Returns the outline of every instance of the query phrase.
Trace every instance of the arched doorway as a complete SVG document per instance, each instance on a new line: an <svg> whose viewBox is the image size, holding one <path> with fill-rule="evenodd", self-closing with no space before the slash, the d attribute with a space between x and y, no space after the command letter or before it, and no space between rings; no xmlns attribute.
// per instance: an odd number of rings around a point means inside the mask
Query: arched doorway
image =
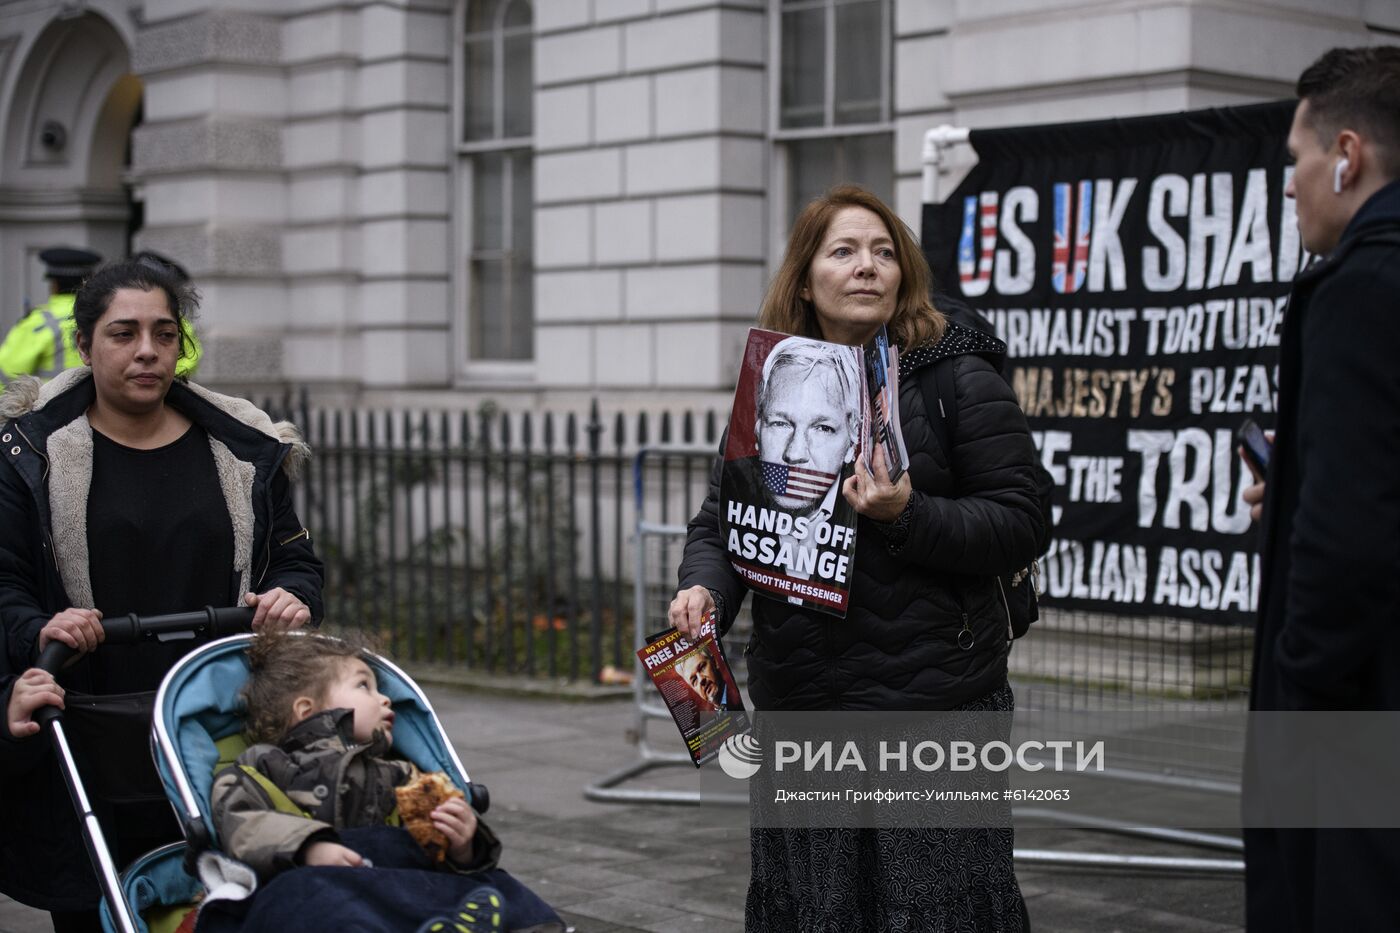
<svg viewBox="0 0 1400 933"><path fill-rule="evenodd" d="M142 82L131 73L129 44L106 17L90 12L73 18L51 20L27 49L9 100L0 102L0 280L5 284L0 299L0 325L8 326L22 314L25 305L40 302L47 296L36 254L50 245L67 244L91 247L109 258L127 254L139 221L129 176L131 131L141 111Z"/></svg>

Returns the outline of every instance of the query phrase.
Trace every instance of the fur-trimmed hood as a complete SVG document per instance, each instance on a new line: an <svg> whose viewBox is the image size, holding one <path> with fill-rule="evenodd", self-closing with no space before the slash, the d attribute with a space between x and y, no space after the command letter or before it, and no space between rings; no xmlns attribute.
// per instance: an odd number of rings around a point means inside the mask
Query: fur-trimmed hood
<svg viewBox="0 0 1400 933"><path fill-rule="evenodd" d="M186 381L184 386L194 394L221 411L279 442L291 445L281 467L294 480L311 458L311 451L298 428L290 421L273 421L271 417L246 399L220 394ZM13 419L42 409L54 399L92 377L91 370L85 367L66 370L46 383L33 376L20 377L10 382L0 396L0 420Z"/></svg>
<svg viewBox="0 0 1400 933"><path fill-rule="evenodd" d="M44 384L41 380L33 376L26 375L17 377L8 383L4 391L0 393L0 419L13 419L34 410L38 404L41 391Z"/></svg>

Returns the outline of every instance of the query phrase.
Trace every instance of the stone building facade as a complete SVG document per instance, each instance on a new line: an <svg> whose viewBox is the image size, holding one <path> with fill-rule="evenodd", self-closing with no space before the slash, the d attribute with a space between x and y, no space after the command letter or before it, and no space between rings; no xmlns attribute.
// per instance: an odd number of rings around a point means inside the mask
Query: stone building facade
<svg viewBox="0 0 1400 933"><path fill-rule="evenodd" d="M205 381L239 392L303 383L324 401L459 407L490 397L510 406L575 407L592 395L619 411L659 405L725 407L738 353L797 207L827 184L846 177L874 186L918 229L922 134L942 122L977 127L1141 114L1288 97L1297 72L1327 47L1396 41L1400 7L1391 0L978 0L169 0L0 0L0 326L43 297L37 251L56 242L90 246L109 256L145 246L185 263L204 291Z"/></svg>

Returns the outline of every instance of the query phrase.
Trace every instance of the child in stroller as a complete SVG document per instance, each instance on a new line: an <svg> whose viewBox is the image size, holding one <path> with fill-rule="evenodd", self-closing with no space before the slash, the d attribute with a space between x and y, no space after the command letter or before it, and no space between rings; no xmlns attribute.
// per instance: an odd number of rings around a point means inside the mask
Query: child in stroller
<svg viewBox="0 0 1400 933"><path fill-rule="evenodd" d="M470 784L422 691L392 662L320 634L225 638L192 653L168 674L156 703L154 733L162 779L190 840L185 864L198 863L207 893L195 919L176 926L212 933L270 930L454 931L471 930L563 931L565 926L548 904L496 865L501 844L468 806L486 810L485 788ZM417 770L442 771L471 797L439 808L431 820L446 841L441 864L393 822L394 785ZM188 902L195 882L178 869L179 853L152 852L122 879L127 902L139 913ZM245 889L220 889L220 882L238 881L241 870ZM210 848L246 859L253 869L241 866Z"/></svg>
<svg viewBox="0 0 1400 933"><path fill-rule="evenodd" d="M419 769L406 759L388 757L395 717L389 698L379 692L374 672L354 646L333 638L263 634L255 637L248 648L249 679L243 691L247 706L248 737L255 743L215 777L211 798L214 826L228 855L251 866L262 880L296 865L358 867L366 865L363 855L341 842L340 830L397 823L396 788L423 783ZM434 807L421 830L430 855L454 871L466 874L495 869L501 849L499 841L459 792ZM421 930L494 931L504 929L501 893L486 885L475 885L455 915L428 919Z"/></svg>

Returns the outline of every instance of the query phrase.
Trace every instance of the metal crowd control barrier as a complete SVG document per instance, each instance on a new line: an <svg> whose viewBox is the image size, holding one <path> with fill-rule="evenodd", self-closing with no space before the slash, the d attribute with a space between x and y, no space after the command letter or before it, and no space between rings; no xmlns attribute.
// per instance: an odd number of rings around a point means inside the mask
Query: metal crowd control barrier
<svg viewBox="0 0 1400 933"><path fill-rule="evenodd" d="M648 519L646 466L650 460L660 458L663 464L677 458L687 463L686 475L701 482L699 495L702 500L715 452L714 448L666 445L643 448L636 456L633 467L635 513L634 619L636 648L643 646L647 634L666 626L666 609L675 592L675 575L686 533L686 523L699 503L689 482L675 494L680 496L680 523ZM693 771L694 765L688 753L657 748L648 736L648 724L658 720L669 737L675 737L674 721L639 662L634 661L633 689L635 712L633 731L638 749L638 759L585 788L585 798L602 802L748 806L748 795L619 786L654 769L682 766ZM662 481L660 495L663 500L674 495L669 483ZM663 502L662 516L670 515L669 502Z"/></svg>

